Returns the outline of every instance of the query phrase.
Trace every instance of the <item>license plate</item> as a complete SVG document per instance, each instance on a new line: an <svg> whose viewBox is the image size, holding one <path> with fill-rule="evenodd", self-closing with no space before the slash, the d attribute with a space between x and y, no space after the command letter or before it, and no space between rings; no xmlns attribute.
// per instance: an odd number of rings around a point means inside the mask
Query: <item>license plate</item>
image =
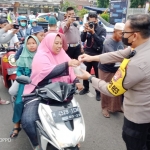
<svg viewBox="0 0 150 150"><path fill-rule="evenodd" d="M9 75L16 74L17 70L17 68L11 68L7 69L8 76Z"/></svg>
<svg viewBox="0 0 150 150"><path fill-rule="evenodd" d="M57 111L52 112L52 114L53 118L56 123L61 122L72 120L76 118L82 117L81 116L81 115L79 111L79 108L77 107L74 107L70 108Z"/></svg>

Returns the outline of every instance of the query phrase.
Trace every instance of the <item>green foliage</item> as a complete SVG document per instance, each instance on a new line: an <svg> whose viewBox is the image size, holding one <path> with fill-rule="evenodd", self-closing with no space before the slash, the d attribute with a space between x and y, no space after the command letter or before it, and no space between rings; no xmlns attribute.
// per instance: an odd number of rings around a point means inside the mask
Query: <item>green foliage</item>
<svg viewBox="0 0 150 150"><path fill-rule="evenodd" d="M109 13L102 13L101 16L102 18L108 22L109 22Z"/></svg>
<svg viewBox="0 0 150 150"><path fill-rule="evenodd" d="M66 12L66 9L69 7L73 7L75 11L76 12L77 12L77 8L76 5L66 0L67 1L64 1L61 7L61 11Z"/></svg>
<svg viewBox="0 0 150 150"><path fill-rule="evenodd" d="M134 8L138 8L138 7L140 4L142 8L143 6L146 2L148 0L131 0L131 6L129 7Z"/></svg>
<svg viewBox="0 0 150 150"><path fill-rule="evenodd" d="M99 8L108 8L109 4L109 0L97 0L97 4Z"/></svg>
<svg viewBox="0 0 150 150"><path fill-rule="evenodd" d="M78 16L82 18L84 17L84 15L88 13L88 10L86 9L80 9L82 10L78 11Z"/></svg>

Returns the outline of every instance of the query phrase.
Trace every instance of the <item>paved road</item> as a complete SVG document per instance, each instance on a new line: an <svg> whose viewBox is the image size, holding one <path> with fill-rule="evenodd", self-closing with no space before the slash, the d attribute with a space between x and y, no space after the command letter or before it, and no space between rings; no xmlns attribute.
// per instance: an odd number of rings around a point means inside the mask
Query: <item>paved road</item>
<svg viewBox="0 0 150 150"><path fill-rule="evenodd" d="M125 145L123 141L122 142L121 132L123 121L123 114L121 113L116 113L112 115L111 114L111 118L104 118L101 114L100 102L97 102L93 96L93 94L95 94L93 89L91 89L91 94L82 96L76 95L76 97L80 104L82 109L85 120L86 128L86 135L85 142L81 144L81 150L126 150ZM17 139L9 141L10 142L2 142L2 138L9 138L10 131L12 130L13 124L11 120L12 120L12 114L13 112L11 104L6 106L0 105L0 150L32 150L32 149L26 135L25 135L24 131L21 131ZM8 99L10 98L8 94L7 89L4 88L1 81L0 82L0 96L3 98Z"/></svg>

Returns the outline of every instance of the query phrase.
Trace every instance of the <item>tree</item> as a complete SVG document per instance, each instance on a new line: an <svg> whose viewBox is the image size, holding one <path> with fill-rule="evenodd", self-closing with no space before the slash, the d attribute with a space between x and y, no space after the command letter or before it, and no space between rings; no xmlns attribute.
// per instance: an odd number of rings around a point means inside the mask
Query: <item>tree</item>
<svg viewBox="0 0 150 150"><path fill-rule="evenodd" d="M146 2L148 0L131 0L131 6L129 7L134 8L138 8L138 7L140 4L143 8L143 6Z"/></svg>
<svg viewBox="0 0 150 150"><path fill-rule="evenodd" d="M109 5L109 0L97 0L97 4L99 8L107 8Z"/></svg>
<svg viewBox="0 0 150 150"><path fill-rule="evenodd" d="M86 9L80 9L82 10L78 11L78 16L82 18L84 17L84 15L88 13L88 10Z"/></svg>
<svg viewBox="0 0 150 150"><path fill-rule="evenodd" d="M102 13L100 16L105 20L108 22L109 22L109 13Z"/></svg>
<svg viewBox="0 0 150 150"><path fill-rule="evenodd" d="M76 5L66 0L66 2L65 0L62 4L61 12L62 11L66 12L66 9L69 7L73 7L75 11L76 12L77 12L77 8Z"/></svg>

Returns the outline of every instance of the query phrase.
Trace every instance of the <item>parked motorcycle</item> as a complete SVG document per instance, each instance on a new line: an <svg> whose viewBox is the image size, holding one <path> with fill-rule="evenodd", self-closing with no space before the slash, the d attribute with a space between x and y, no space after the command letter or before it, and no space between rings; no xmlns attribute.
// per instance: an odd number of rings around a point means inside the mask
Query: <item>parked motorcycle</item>
<svg viewBox="0 0 150 150"><path fill-rule="evenodd" d="M2 80L4 84L4 85L6 88L10 88L16 78L16 72L17 68L16 66L15 59L14 57L17 49L5 48L2 46L0 50L1 56L1 64ZM13 105L14 99L14 98L15 97L11 96L11 101Z"/></svg>
<svg viewBox="0 0 150 150"><path fill-rule="evenodd" d="M69 84L61 82L55 82L57 83L53 83L49 84L42 88L37 88L34 93L28 94L30 95L23 95L23 98L33 96L37 97L36 98L29 101L24 105L26 105L33 102L34 101L39 100L41 101L38 108L38 112L40 120L35 122L39 146L40 146L40 150L79 150L78 145L79 142L83 142L85 137L85 125L84 120L81 109L78 102L76 100L73 96L74 93L75 95L76 89L75 84ZM24 84L32 84L30 78L25 76L19 76L21 77L17 77L16 81L19 83Z"/></svg>

